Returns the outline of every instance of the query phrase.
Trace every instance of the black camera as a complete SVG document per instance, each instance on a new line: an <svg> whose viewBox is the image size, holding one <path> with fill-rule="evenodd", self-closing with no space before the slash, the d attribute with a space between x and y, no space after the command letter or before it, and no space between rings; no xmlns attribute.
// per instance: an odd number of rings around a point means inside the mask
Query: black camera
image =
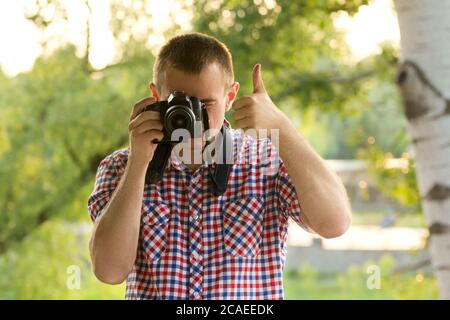
<svg viewBox="0 0 450 320"><path fill-rule="evenodd" d="M144 108L142 112L147 111L159 111L161 115L161 119L163 123L164 139L159 143L180 142L180 141L171 141L172 133L178 129L184 129L188 131L191 137L199 138L204 131L208 130L208 117L205 106L198 98L186 95L182 92L177 91L170 94L167 101L159 101ZM196 122L200 122L204 125L202 130L195 130L195 126Z"/></svg>
<svg viewBox="0 0 450 320"><path fill-rule="evenodd" d="M149 164L146 175L146 182L151 183L155 183L161 179L171 153L174 144L182 141L181 136L179 140L172 140L172 136L175 130L180 129L184 129L188 131L191 138L200 138L209 128L208 116L205 104L201 102L198 98L186 95L182 92L177 91L170 94L167 101L160 101L145 107L141 112L150 111L159 111L162 119L164 136L161 141L151 141L158 144L152 160ZM198 124L202 124L203 128L199 128Z"/></svg>

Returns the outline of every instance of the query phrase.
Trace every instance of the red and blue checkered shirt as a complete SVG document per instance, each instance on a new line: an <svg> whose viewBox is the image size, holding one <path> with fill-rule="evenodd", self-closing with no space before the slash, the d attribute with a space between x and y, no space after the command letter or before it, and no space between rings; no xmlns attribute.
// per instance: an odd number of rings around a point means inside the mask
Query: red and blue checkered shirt
<svg viewBox="0 0 450 320"><path fill-rule="evenodd" d="M297 194L286 169L269 139L255 139L237 130L230 129L234 144L233 164L226 192L217 197L212 194L208 167L205 163L193 173L172 154L162 181L152 185L146 184L143 191L140 235L135 264L127 279L125 298L130 299L284 299L282 277L287 249L286 243L289 217L302 226L300 205ZM99 165L94 189L88 200L88 209L93 221L100 216L118 184L127 164L128 150L123 149L114 152L103 160Z"/></svg>

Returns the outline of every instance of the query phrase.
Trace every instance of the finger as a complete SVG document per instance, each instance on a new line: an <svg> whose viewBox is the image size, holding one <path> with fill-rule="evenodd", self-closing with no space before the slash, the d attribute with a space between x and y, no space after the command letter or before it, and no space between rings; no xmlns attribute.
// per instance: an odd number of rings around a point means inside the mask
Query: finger
<svg viewBox="0 0 450 320"><path fill-rule="evenodd" d="M232 114L235 120L239 120L243 119L247 117L249 117L254 114L254 112L253 108L242 108L238 110L235 110Z"/></svg>
<svg viewBox="0 0 450 320"><path fill-rule="evenodd" d="M158 121L161 122L161 115L156 111L148 111L139 114L132 120L128 123L128 129L130 129L134 128L140 124L145 121L152 120Z"/></svg>
<svg viewBox="0 0 450 320"><path fill-rule="evenodd" d="M248 128L252 128L253 126L253 120L248 117L241 119L236 121L236 127L242 129Z"/></svg>
<svg viewBox="0 0 450 320"><path fill-rule="evenodd" d="M261 69L261 64L256 64L253 69L252 75L253 79L253 93L262 93L266 92L262 78Z"/></svg>
<svg viewBox="0 0 450 320"><path fill-rule="evenodd" d="M163 140L164 134L160 131L154 130L150 130L142 133L144 136L146 140L147 138L150 142L154 143L154 141L159 141Z"/></svg>
<svg viewBox="0 0 450 320"><path fill-rule="evenodd" d="M247 106L248 105L255 103L254 98L249 96L245 96L238 99L233 102L232 109L237 110L238 110Z"/></svg>
<svg viewBox="0 0 450 320"><path fill-rule="evenodd" d="M145 107L158 101L157 100L155 97L148 97L140 100L135 104L132 110L131 117L130 115L130 120L134 119Z"/></svg>
<svg viewBox="0 0 450 320"><path fill-rule="evenodd" d="M155 130L163 132L162 131L162 125L154 120L149 120L145 121L131 130L139 134L149 130Z"/></svg>
<svg viewBox="0 0 450 320"><path fill-rule="evenodd" d="M159 124L158 128L160 125L162 130L162 123L160 119L160 113L155 111L149 111L140 114L135 117L132 121L131 120L128 127L130 131L131 130L132 130L144 122L150 120L154 121Z"/></svg>

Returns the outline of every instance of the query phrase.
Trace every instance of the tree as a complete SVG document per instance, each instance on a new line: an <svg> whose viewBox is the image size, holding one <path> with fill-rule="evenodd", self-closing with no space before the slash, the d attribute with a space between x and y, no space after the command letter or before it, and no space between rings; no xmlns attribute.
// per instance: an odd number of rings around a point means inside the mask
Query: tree
<svg viewBox="0 0 450 320"><path fill-rule="evenodd" d="M63 1L59 0L36 1L25 13L26 17L36 25L41 32L41 43L44 54L38 59L30 72L8 79L0 72L0 173L0 209L3 218L0 222L0 254L4 252L15 242L20 241L37 227L57 215L65 204L71 201L76 191L88 184L92 184L99 162L109 153L118 148L125 146L128 140L127 121L132 105L140 98L146 95L146 86L151 77L153 57L145 48L145 43L130 32L128 43L118 44L121 54L118 61L102 70L94 70L89 62L90 39L89 30L90 8L88 0L82 1L88 12L85 31L86 42L81 55L75 55L79 49L67 44L66 39L57 37L59 49L51 49L48 43L54 37L49 28L54 23L64 23L67 17ZM112 19L114 34L120 35L120 30L130 28L119 23L125 17ZM113 7L115 11L121 10L120 1L115 1ZM87 211L81 211L80 215L88 216ZM86 203L81 207L86 209Z"/></svg>
<svg viewBox="0 0 450 320"><path fill-rule="evenodd" d="M415 153L416 168L422 203L430 233L430 254L442 299L450 299L450 142L450 68L449 64L450 48L447 41L449 35L450 25L449 12L450 0L441 1L437 0L424 1L418 0L395 0L401 34L401 44L403 60L399 68L397 81L404 103L404 108Z"/></svg>
<svg viewBox="0 0 450 320"><path fill-rule="evenodd" d="M340 1L336 0L312 1L307 0L295 1L284 0L276 1L245 1L223 0L215 1L195 0L194 29L214 36L226 43L233 55L236 77L241 85L241 92L249 92L251 86L250 71L255 63L262 63L265 80L270 86L270 93L273 100L282 105L296 104L294 108L285 108L286 111L298 112L300 108L315 107L324 110L342 110L349 100L358 95L362 87L357 82L374 75L374 69L367 70L365 64L346 65L342 59L350 54L350 49L345 43L343 35L336 31L333 21L333 16L340 12L356 13L361 5L367 4L367 0Z"/></svg>

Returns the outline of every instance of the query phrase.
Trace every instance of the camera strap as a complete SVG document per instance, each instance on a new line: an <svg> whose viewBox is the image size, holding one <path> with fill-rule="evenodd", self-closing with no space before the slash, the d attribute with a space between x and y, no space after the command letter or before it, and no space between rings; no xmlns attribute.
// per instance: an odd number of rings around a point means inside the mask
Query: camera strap
<svg viewBox="0 0 450 320"><path fill-rule="evenodd" d="M173 148L173 143L162 143L157 145L153 159L150 162L147 169L146 174L145 181L150 184L155 183L161 180L163 176L164 171L167 166L169 158Z"/></svg>
<svg viewBox="0 0 450 320"><path fill-rule="evenodd" d="M228 127L224 124L221 130L221 139L217 143L216 165L214 171L212 168L212 164L208 165L210 175L212 183L212 193L216 196L222 195L226 190L233 163L233 151L234 153L233 139ZM147 169L145 182L151 184L160 181L163 177L164 170L168 163L173 147L173 143L161 143L156 149L154 156Z"/></svg>
<svg viewBox="0 0 450 320"><path fill-rule="evenodd" d="M215 170L212 170L212 165L209 165L209 171L211 179L213 183L212 187L212 191L215 196L219 196L223 194L226 190L233 163L233 151L234 153L233 139L230 132L228 127L224 124L221 129L222 133L221 138L222 138L217 149L216 159L217 161L216 165Z"/></svg>

